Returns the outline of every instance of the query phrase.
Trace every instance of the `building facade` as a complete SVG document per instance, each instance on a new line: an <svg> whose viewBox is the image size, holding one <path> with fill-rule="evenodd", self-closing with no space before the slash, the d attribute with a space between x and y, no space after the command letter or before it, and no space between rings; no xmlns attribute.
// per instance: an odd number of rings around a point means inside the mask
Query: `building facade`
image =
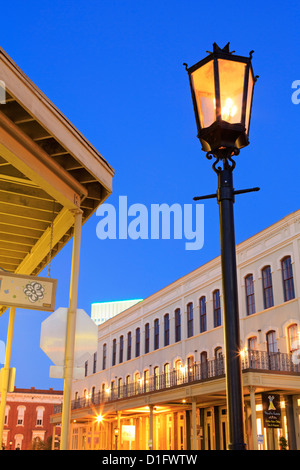
<svg viewBox="0 0 300 470"><path fill-rule="evenodd" d="M7 394L5 414L5 421L3 435L2 449L9 450L29 450L41 442L46 444L49 438L52 438L52 449L59 446L60 427L54 427L50 422L50 416L52 415L54 406L62 403L63 395L63 391L54 391L53 389L45 390L38 390L33 387L29 389L21 389L15 387L14 391Z"/></svg>
<svg viewBox="0 0 300 470"><path fill-rule="evenodd" d="M228 432L225 379L221 265L219 256L99 326L98 349L86 364L86 378L73 382L72 421L70 443L71 449L152 449L156 450L209 449L226 449L228 445ZM300 309L299 287L300 273L300 210L291 214L237 246L237 264L241 342L242 373L244 408L244 425L247 449L277 449L286 444L288 449L300 449L300 372L299 341ZM280 422L272 427L265 422L264 399L266 393L270 400L278 399ZM50 421L59 426L61 418L61 407L56 407Z"/></svg>
<svg viewBox="0 0 300 470"><path fill-rule="evenodd" d="M96 302L91 305L91 319L98 325L99 325L112 318L116 315L129 308L134 305L143 300L144 299L134 299L130 300L126 300L109 302Z"/></svg>

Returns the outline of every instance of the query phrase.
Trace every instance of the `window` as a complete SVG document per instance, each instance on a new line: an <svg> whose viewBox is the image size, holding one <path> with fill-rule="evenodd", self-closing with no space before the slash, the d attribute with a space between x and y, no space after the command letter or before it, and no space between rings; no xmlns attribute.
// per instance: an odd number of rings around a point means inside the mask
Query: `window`
<svg viewBox="0 0 300 470"><path fill-rule="evenodd" d="M299 349L299 339L298 328L297 324L293 324L288 327L288 340L289 352L292 353L294 351Z"/></svg>
<svg viewBox="0 0 300 470"><path fill-rule="evenodd" d="M140 356L140 328L137 328L136 331L136 342L135 355L136 357Z"/></svg>
<svg viewBox="0 0 300 470"><path fill-rule="evenodd" d="M154 324L154 350L155 350L159 349L159 319L155 319Z"/></svg>
<svg viewBox="0 0 300 470"><path fill-rule="evenodd" d="M153 369L154 384L154 388L155 390L159 388L159 367L157 366L156 365Z"/></svg>
<svg viewBox="0 0 300 470"><path fill-rule="evenodd" d="M97 353L98 352L94 353L93 358L93 373L96 373L97 363Z"/></svg>
<svg viewBox="0 0 300 470"><path fill-rule="evenodd" d="M166 387L169 387L170 385L170 367L169 363L165 363L163 368L164 372L164 382Z"/></svg>
<svg viewBox="0 0 300 470"><path fill-rule="evenodd" d="M268 354L272 354L277 352L277 343L276 334L274 330L270 331L266 334L267 344L267 348Z"/></svg>
<svg viewBox="0 0 300 470"><path fill-rule="evenodd" d="M194 374L194 356L192 355L187 358L187 367L188 381L189 381L193 380Z"/></svg>
<svg viewBox="0 0 300 470"><path fill-rule="evenodd" d="M257 348L257 337L250 337L248 340L248 349L251 350L256 350Z"/></svg>
<svg viewBox="0 0 300 470"><path fill-rule="evenodd" d="M111 398L114 399L115 397L115 391L116 393L115 386L115 382L113 379L110 384L110 386Z"/></svg>
<svg viewBox="0 0 300 470"><path fill-rule="evenodd" d="M8 405L6 405L5 410L5 415L4 424L6 424L7 426L8 422L8 417L10 409L10 406Z"/></svg>
<svg viewBox="0 0 300 470"><path fill-rule="evenodd" d="M17 425L24 425L24 416L26 407L21 405L22 406L18 406L17 411L18 411L17 420Z"/></svg>
<svg viewBox="0 0 300 470"><path fill-rule="evenodd" d="M206 298L207 297L203 296L199 299L199 305L200 323L200 333L204 332L207 330L206 315Z"/></svg>
<svg viewBox="0 0 300 470"><path fill-rule="evenodd" d="M208 376L208 362L207 353L206 351L202 351L200 355L200 375L201 379L207 378Z"/></svg>
<svg viewBox="0 0 300 470"><path fill-rule="evenodd" d="M180 310L179 308L175 310L175 342L181 341L181 315Z"/></svg>
<svg viewBox="0 0 300 470"><path fill-rule="evenodd" d="M168 346L170 344L169 335L169 315L168 313L164 315L164 346Z"/></svg>
<svg viewBox="0 0 300 470"><path fill-rule="evenodd" d="M190 303L188 304L187 305L187 337L189 337L193 336L193 305L194 304Z"/></svg>
<svg viewBox="0 0 300 470"><path fill-rule="evenodd" d="M106 369L106 365L107 351L107 345L105 344L103 344L103 351L102 366L102 370Z"/></svg>
<svg viewBox="0 0 300 470"><path fill-rule="evenodd" d="M270 308L274 305L273 294L272 281L271 266L267 266L262 269L262 277L263 293L264 309Z"/></svg>
<svg viewBox="0 0 300 470"><path fill-rule="evenodd" d="M222 348L220 347L216 347L214 351L214 355L215 359L220 359L222 356Z"/></svg>
<svg viewBox="0 0 300 470"><path fill-rule="evenodd" d="M118 381L118 398L122 398L123 388L123 382L122 378L119 378Z"/></svg>
<svg viewBox="0 0 300 470"><path fill-rule="evenodd" d="M214 320L214 327L217 327L221 325L221 309L220 296L220 292L218 289L213 292L213 302Z"/></svg>
<svg viewBox="0 0 300 470"><path fill-rule="evenodd" d="M149 352L150 338L150 326L148 322L145 326L145 354Z"/></svg>
<svg viewBox="0 0 300 470"><path fill-rule="evenodd" d="M214 351L215 363L215 371L216 375L220 375L224 373L225 372L224 367L224 363L223 359L222 348L220 347L216 347Z"/></svg>
<svg viewBox="0 0 300 470"><path fill-rule="evenodd" d="M137 372L136 374L135 372L134 379L134 383L135 393L140 393L141 389L141 381L139 372Z"/></svg>
<svg viewBox="0 0 300 470"><path fill-rule="evenodd" d="M43 416L45 409L43 406L39 406L36 408L37 414L36 425L38 426L42 426L43 424Z"/></svg>
<svg viewBox="0 0 300 470"><path fill-rule="evenodd" d="M284 301L287 301L292 299L295 297L294 288L293 274L292 267L291 258L292 257L288 256L284 258L283 258L281 262L282 273L283 285L284 297Z"/></svg>
<svg viewBox="0 0 300 470"><path fill-rule="evenodd" d="M144 392L145 393L149 392L150 388L149 387L149 371L148 369L144 371L143 376Z"/></svg>
<svg viewBox="0 0 300 470"><path fill-rule="evenodd" d="M124 393L125 391L125 396L130 396L130 388L131 376L129 375L127 375L125 379L125 386Z"/></svg>
<svg viewBox="0 0 300 470"><path fill-rule="evenodd" d="M113 340L112 353L112 366L116 365L116 354L117 346L116 339Z"/></svg>
<svg viewBox="0 0 300 470"><path fill-rule="evenodd" d="M132 342L132 336L131 332L128 332L127 337L127 360L130 360L131 358Z"/></svg>
<svg viewBox="0 0 300 470"><path fill-rule="evenodd" d="M91 398L91 402L94 403L95 403L95 394L96 390L95 386L92 387Z"/></svg>
<svg viewBox="0 0 300 470"><path fill-rule="evenodd" d="M85 378L88 374L88 361L85 361L84 367L85 373Z"/></svg>
<svg viewBox="0 0 300 470"><path fill-rule="evenodd" d="M250 274L245 277L246 302L246 307L247 315L251 315L251 314L255 313L255 306L254 287L253 276L254 275Z"/></svg>
<svg viewBox="0 0 300 470"><path fill-rule="evenodd" d="M120 336L119 353L119 363L122 363L123 361L124 344L124 339L123 335Z"/></svg>

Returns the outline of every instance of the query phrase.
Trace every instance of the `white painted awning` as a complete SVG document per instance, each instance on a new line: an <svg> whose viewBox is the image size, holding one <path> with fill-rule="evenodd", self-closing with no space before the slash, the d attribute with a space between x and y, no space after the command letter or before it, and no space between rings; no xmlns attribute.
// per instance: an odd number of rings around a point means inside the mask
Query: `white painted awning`
<svg viewBox="0 0 300 470"><path fill-rule="evenodd" d="M83 212L83 223L94 213L97 208L112 192L113 169L101 155L20 69L4 51L0 48L0 79L2 86L0 110L0 268L13 273L37 275L49 262L50 240L52 239L52 259L72 236L72 229L74 222L72 210L80 207Z"/></svg>

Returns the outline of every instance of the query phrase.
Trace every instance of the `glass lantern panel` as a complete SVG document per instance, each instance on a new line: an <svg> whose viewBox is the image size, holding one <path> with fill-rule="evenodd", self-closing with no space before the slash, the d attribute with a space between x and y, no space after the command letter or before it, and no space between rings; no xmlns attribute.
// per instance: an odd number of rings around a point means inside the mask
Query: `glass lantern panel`
<svg viewBox="0 0 300 470"><path fill-rule="evenodd" d="M218 59L219 78L221 105L221 116L224 121L231 123L241 123L242 117L243 94L245 73L246 64L232 60Z"/></svg>
<svg viewBox="0 0 300 470"><path fill-rule="evenodd" d="M215 93L213 61L210 61L195 71L191 74L192 82L196 100L198 114L201 128L209 127L216 119Z"/></svg>
<svg viewBox="0 0 300 470"><path fill-rule="evenodd" d="M246 115L245 122L246 134L249 134L250 118L251 110L252 98L254 82L251 71L249 70L248 89L247 94L247 98Z"/></svg>

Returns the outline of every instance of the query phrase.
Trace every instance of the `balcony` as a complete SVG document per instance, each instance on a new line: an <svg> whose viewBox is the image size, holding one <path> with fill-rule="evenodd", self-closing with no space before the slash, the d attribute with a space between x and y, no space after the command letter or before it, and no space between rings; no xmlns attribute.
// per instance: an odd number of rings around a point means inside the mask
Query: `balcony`
<svg viewBox="0 0 300 470"><path fill-rule="evenodd" d="M224 357L222 356L216 359L210 360L203 363L195 362L187 371L186 367L157 375L153 375L148 378L142 378L129 384L117 385L107 390L73 400L71 406L73 410L85 408L94 405L98 405L122 399L133 397L148 393L153 393L167 389L215 379L225 375L225 364ZM259 372L273 371L296 375L300 375L300 357L295 355L278 352L269 354L265 351L248 350L241 353L242 370L245 371L253 370ZM62 412L62 405L58 405L54 407L54 415Z"/></svg>

